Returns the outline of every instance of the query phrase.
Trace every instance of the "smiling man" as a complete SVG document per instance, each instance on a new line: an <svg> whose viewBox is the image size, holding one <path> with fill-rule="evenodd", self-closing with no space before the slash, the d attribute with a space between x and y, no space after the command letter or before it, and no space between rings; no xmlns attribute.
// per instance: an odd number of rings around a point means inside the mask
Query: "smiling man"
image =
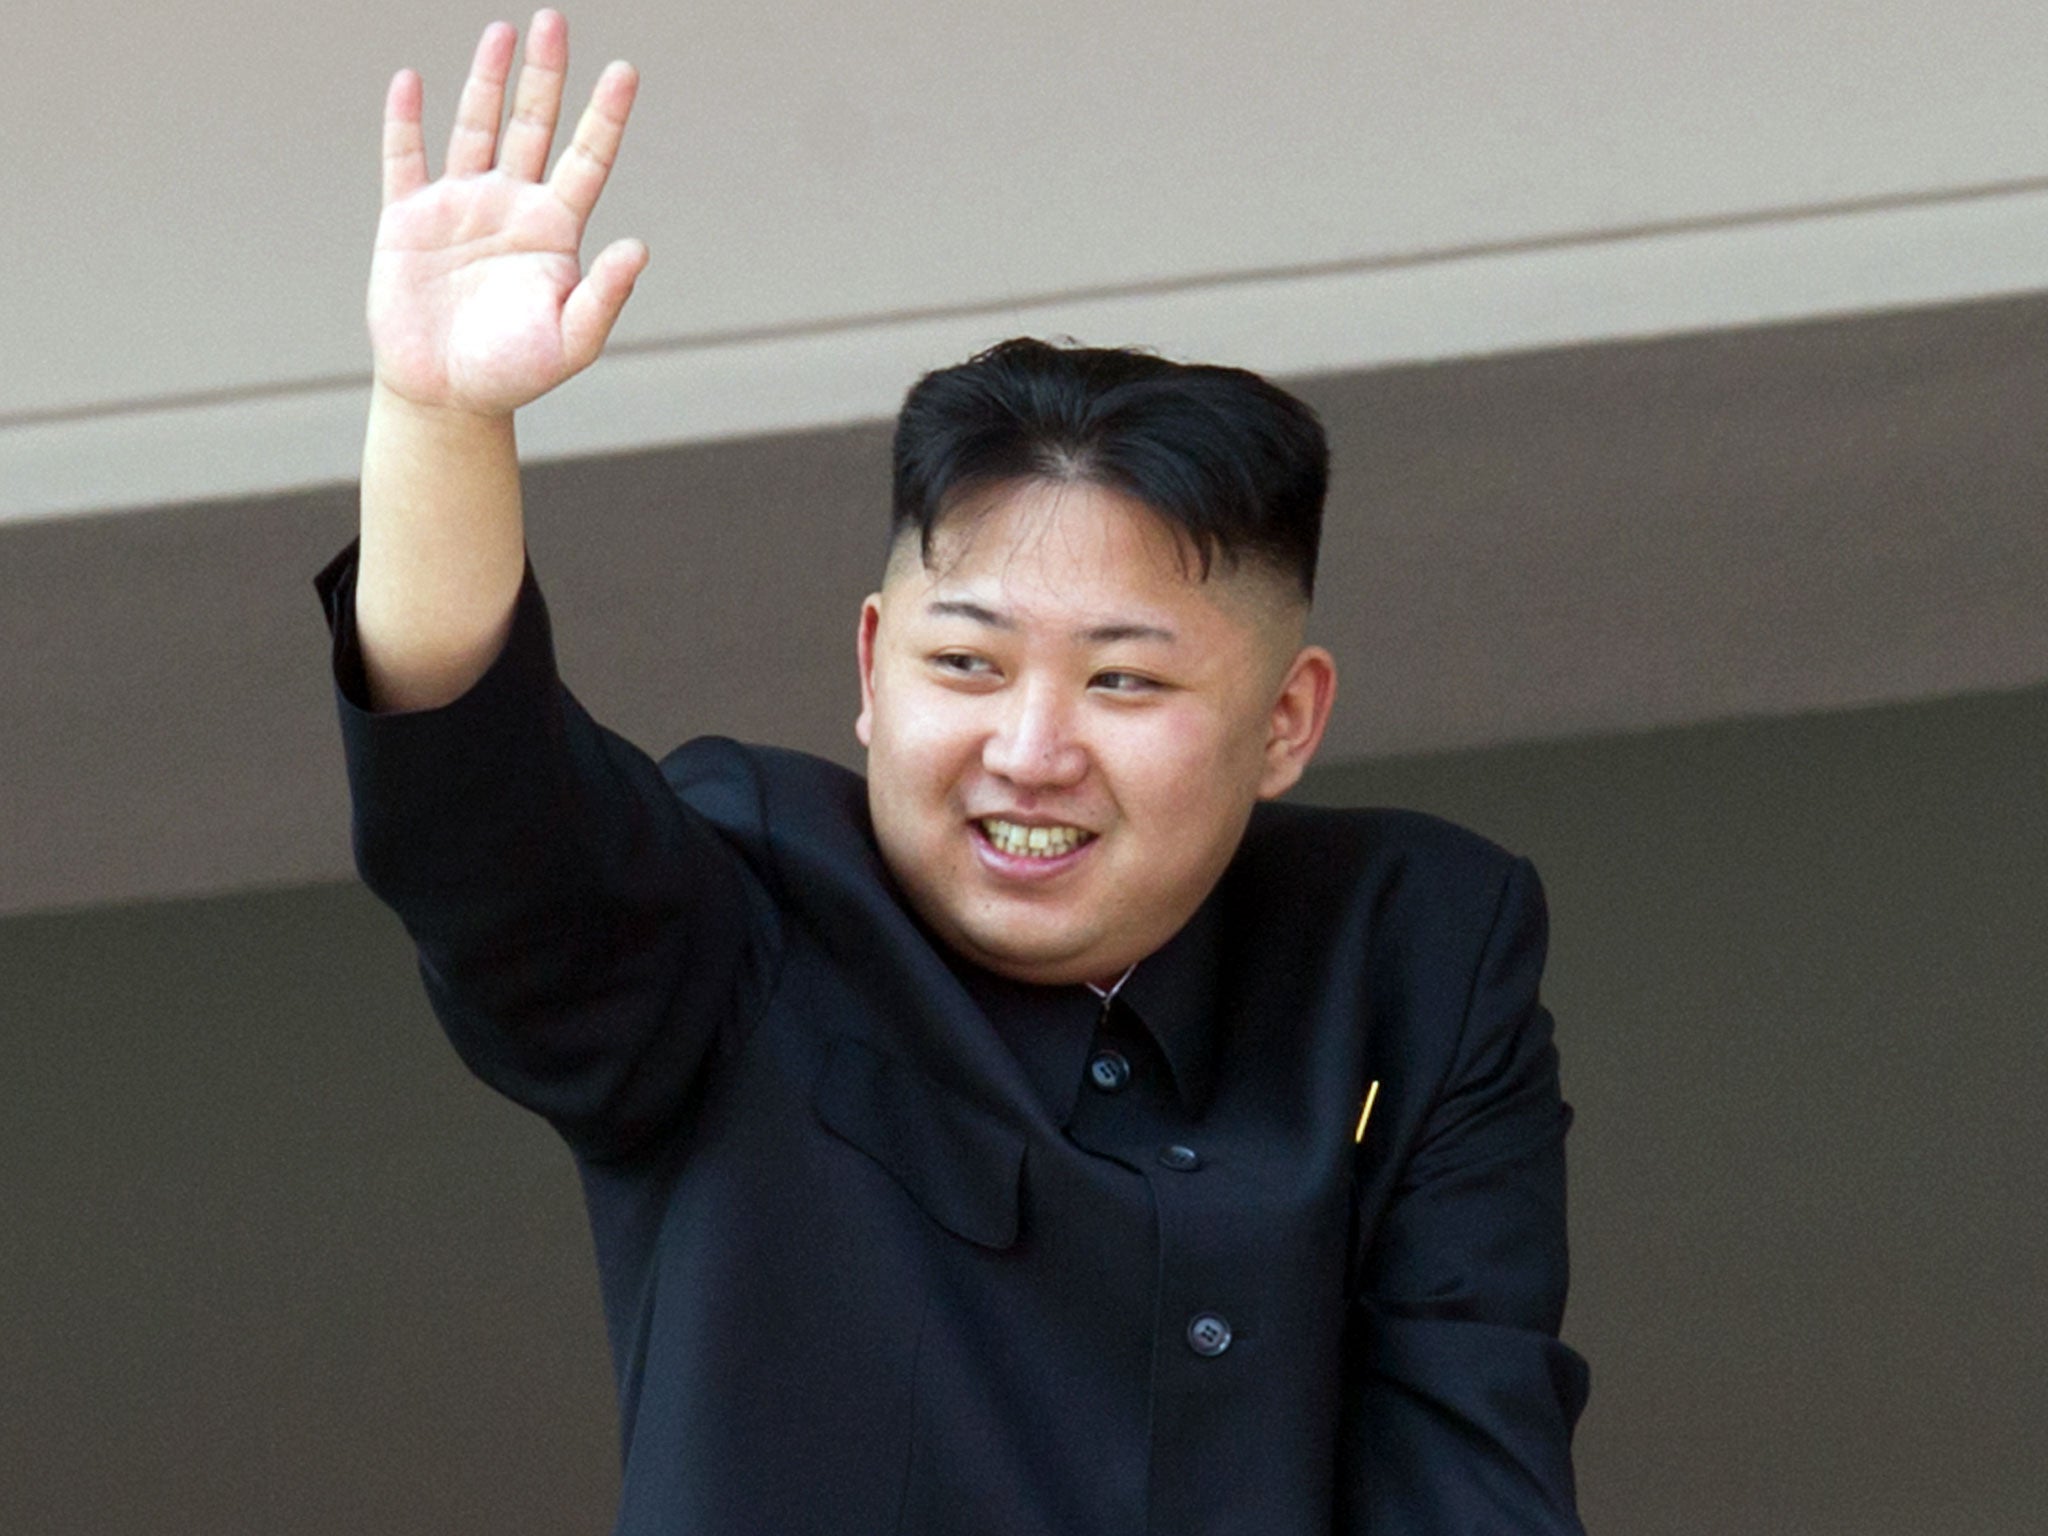
<svg viewBox="0 0 2048 1536"><path fill-rule="evenodd" d="M1303 403L1249 372L1019 338L918 382L897 421L891 553L856 627L866 778L797 753L699 738L657 763L589 718L557 678L544 601L525 555L512 412L595 358L647 256L628 241L579 266L580 233L615 157L636 82L624 65L604 72L571 147L545 176L567 60L563 21L536 15L507 125L512 29L483 34L441 180L427 179L416 76L400 74L386 103L385 192L368 308L377 367L364 464L361 539L322 572L364 878L405 919L438 1015L475 1072L552 1123L574 1152L592 1220L624 1441L619 1532L700 1536L1284 1536L1577 1531L1569 1448L1586 1368L1557 1338L1564 1302L1563 1107L1548 1017L1537 1001L1545 916L1528 864L1428 817L1281 806L1320 741L1336 689L1331 657L1304 640L1328 469L1322 430Z"/></svg>
<svg viewBox="0 0 2048 1536"><path fill-rule="evenodd" d="M1109 982L1173 937L1212 889L1237 847L1253 804L1292 787L1320 737L1332 698L1335 672L1326 651L1300 645L1305 601L1293 573L1262 568L1235 546L1210 553L1247 566L1195 579L1190 534L1134 495L1090 477L1130 473L1082 460L1052 478L1025 469L969 480L965 508L934 498L929 549L915 511L907 511L883 590L864 604L858 637L864 704L856 730L868 753L869 807L884 860L943 943L1007 977L1040 983ZM961 371L927 380L905 420L905 457L913 457L916 432L942 430L925 395L948 393L995 418L970 430L1015 433L1022 445L1107 458L1160 427L1142 418L1112 424L1116 407L1170 419L1185 412L1188 377L1225 381L1312 442L1299 407L1268 400L1253 380L1102 353L1089 358L1096 381L1043 343L1012 342ZM1066 421L1042 420L1019 432L1007 394L1056 382L1070 390ZM1113 387L1101 376L1115 369L1132 377Z"/></svg>

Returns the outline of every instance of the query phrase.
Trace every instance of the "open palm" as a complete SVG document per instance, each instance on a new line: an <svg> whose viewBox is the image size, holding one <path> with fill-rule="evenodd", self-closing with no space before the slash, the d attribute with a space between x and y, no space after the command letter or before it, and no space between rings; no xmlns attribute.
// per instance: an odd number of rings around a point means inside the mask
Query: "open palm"
<svg viewBox="0 0 2048 1536"><path fill-rule="evenodd" d="M488 414L509 413L590 364L599 353L648 255L638 241L616 241L582 271L578 255L582 235L616 156L638 80L629 65L607 67L551 176L542 179L559 116L567 58L566 23L547 9L534 16L509 122L498 129L516 34L503 23L485 29L460 101L442 179L429 181L420 121L422 92L418 75L402 70L387 95L384 135L384 199L369 284L368 318L378 381L413 402Z"/></svg>

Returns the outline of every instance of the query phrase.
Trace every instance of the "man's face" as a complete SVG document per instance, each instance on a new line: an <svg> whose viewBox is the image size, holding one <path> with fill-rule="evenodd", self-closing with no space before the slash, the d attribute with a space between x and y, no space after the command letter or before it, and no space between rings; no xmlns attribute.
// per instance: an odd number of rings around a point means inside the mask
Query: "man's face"
<svg viewBox="0 0 2048 1536"><path fill-rule="evenodd" d="M1236 849L1253 804L1293 785L1320 737L1335 685L1328 654L1300 645L1302 606L1273 574L1218 564L1206 580L1181 537L1143 504L1097 485L1019 482L940 525L929 563L919 559L914 534L898 545L882 590L864 603L858 639L864 701L856 732L868 751L869 804L884 860L923 919L960 954L1024 982L1109 982L1173 935L1200 905Z"/></svg>

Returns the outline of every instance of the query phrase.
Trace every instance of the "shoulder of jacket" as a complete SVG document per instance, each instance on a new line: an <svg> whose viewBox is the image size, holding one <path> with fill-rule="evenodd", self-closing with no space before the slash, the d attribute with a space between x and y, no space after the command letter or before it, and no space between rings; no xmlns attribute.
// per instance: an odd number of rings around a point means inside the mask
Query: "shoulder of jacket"
<svg viewBox="0 0 2048 1536"><path fill-rule="evenodd" d="M1428 813L1395 808L1339 808L1286 802L1259 805L1247 830L1242 850L1250 861L1272 868L1291 868L1306 876L1353 881L1375 870L1449 884L1496 883L1519 859L1512 852L1469 828Z"/></svg>
<svg viewBox="0 0 2048 1536"><path fill-rule="evenodd" d="M761 862L797 879L804 870L871 881L880 877L880 858L872 834L864 777L841 765L801 751L707 736L683 744L662 761L663 773L676 796Z"/></svg>
<svg viewBox="0 0 2048 1536"><path fill-rule="evenodd" d="M737 813L758 821L765 801L775 800L781 809L811 805L824 815L843 814L851 806L865 807L865 781L851 770L823 758L795 750L745 743L719 735L696 737L671 751L661 762L662 773L676 795L720 823L732 821Z"/></svg>

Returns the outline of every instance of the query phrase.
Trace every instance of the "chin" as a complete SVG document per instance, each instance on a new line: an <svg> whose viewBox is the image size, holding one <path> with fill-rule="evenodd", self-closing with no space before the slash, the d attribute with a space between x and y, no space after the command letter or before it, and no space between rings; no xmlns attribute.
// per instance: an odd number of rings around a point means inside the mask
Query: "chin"
<svg viewBox="0 0 2048 1536"><path fill-rule="evenodd" d="M954 948L975 964L1013 980L1040 985L1075 984L1092 978L1104 968L1090 959L1085 946L1047 936L1021 939L1013 933L981 935L968 930L955 930L956 936L948 936Z"/></svg>

